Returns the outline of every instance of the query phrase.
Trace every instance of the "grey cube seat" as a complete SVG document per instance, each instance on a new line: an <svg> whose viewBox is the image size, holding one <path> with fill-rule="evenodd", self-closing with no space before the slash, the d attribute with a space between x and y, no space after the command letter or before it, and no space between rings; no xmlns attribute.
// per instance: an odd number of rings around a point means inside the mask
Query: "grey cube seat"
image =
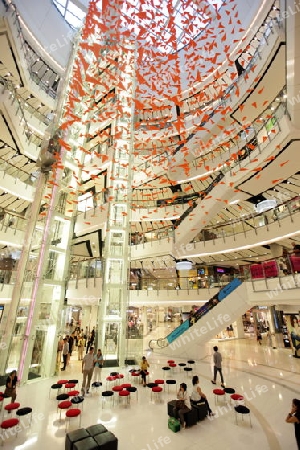
<svg viewBox="0 0 300 450"><path fill-rule="evenodd" d="M100 424L96 424L96 425L89 426L86 430L91 437L93 437L99 434L103 433L107 431L107 429L104 425Z"/></svg>
<svg viewBox="0 0 300 450"><path fill-rule="evenodd" d="M118 440L116 436L112 433L108 431L103 433L102 433L95 436L94 438L96 442L99 447L98 448L102 450L117 450L118 448ZM82 450L84 449L79 449Z"/></svg>
<svg viewBox="0 0 300 450"><path fill-rule="evenodd" d="M89 433L83 428L79 428L81 429L77 429L68 433L67 432L65 443L65 450L74 450L74 444L79 441L87 438L90 437Z"/></svg>
<svg viewBox="0 0 300 450"><path fill-rule="evenodd" d="M99 450L98 444L97 443L94 438L92 438L91 436L76 442L73 447L73 450ZM100 434L99 436L101 436Z"/></svg>

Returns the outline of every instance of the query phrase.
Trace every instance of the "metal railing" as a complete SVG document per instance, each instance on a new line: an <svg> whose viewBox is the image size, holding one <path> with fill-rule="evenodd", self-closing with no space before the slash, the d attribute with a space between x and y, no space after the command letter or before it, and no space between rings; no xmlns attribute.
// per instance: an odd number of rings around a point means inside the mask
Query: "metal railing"
<svg viewBox="0 0 300 450"><path fill-rule="evenodd" d="M60 77L58 73L54 71L28 43L23 33L22 26L19 18L19 14L17 8L15 4L11 2L7 2L6 0L1 0L8 12L12 14L17 31L18 36L21 42L21 45L24 50L24 56L27 63L27 68L31 79L36 84L44 91L50 96L55 99L57 95L57 90ZM34 65L38 60L40 64L39 71L33 70ZM46 82L53 77L53 83L51 86Z"/></svg>

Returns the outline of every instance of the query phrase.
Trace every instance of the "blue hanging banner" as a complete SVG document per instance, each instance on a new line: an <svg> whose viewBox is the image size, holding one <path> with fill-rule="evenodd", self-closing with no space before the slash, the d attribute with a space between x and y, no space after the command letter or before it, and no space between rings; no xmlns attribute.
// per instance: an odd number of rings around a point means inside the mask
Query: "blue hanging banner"
<svg viewBox="0 0 300 450"><path fill-rule="evenodd" d="M231 282L218 292L218 300L221 301L225 298L239 286L243 283L238 278L234 278Z"/></svg>
<svg viewBox="0 0 300 450"><path fill-rule="evenodd" d="M189 329L189 320L185 320L182 324L173 330L167 337L168 342L169 344L171 343L187 330Z"/></svg>

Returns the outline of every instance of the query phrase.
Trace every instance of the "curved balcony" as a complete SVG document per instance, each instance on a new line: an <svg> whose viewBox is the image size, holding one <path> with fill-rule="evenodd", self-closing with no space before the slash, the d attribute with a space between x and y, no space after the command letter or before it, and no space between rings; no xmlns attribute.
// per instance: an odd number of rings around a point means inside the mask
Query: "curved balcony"
<svg viewBox="0 0 300 450"><path fill-rule="evenodd" d="M211 254L222 254L231 253L240 249L249 248L266 244L272 242L277 242L284 238L297 234L299 230L298 223L300 208L299 197L295 198L279 205L275 209L265 213L254 213L245 217L241 217L233 221L228 221L213 227L205 227L196 237L191 243L179 246L174 243L174 235L173 226L167 227L159 233L145 233L145 237L141 236L141 241L132 246L131 251L131 260L143 259L146 253L148 258L155 257L166 254L172 254L175 258L196 257L205 257ZM164 236L168 233L168 237Z"/></svg>
<svg viewBox="0 0 300 450"><path fill-rule="evenodd" d="M6 17L11 31L14 38L15 44L21 57L19 61L24 61L25 74L28 73L28 78L40 89L48 96L52 99L56 99L58 87L60 79L60 74L51 67L36 51L29 43L27 38L23 30L23 28L18 10L14 3L3 0L2 1L6 9Z"/></svg>
<svg viewBox="0 0 300 450"><path fill-rule="evenodd" d="M227 87L222 98L216 99L213 95L211 101L203 103L197 110L194 116L187 116L185 120L185 128L209 126L211 133L213 127L206 121L199 124L199 115L202 114L206 116L210 119L214 116L215 129L219 132L217 125L224 116L219 114L220 106L224 109L230 104L231 111L237 106L243 97L247 95L247 91L254 83L256 78L265 68L267 64L271 59L275 50L284 39L283 33L281 32L280 23L277 18L272 17L268 17L261 27L264 31L259 29L253 40L260 42L242 74ZM190 134L185 145L189 150L188 154L194 155L195 151L191 146L193 137L194 138L205 142L208 138L207 133L202 131ZM151 134L143 132L147 139L158 137ZM172 134L179 134L174 127ZM182 147L177 146L175 153ZM170 124L168 123L167 131L170 129ZM157 126L157 132L162 128ZM198 142L195 148L200 146Z"/></svg>

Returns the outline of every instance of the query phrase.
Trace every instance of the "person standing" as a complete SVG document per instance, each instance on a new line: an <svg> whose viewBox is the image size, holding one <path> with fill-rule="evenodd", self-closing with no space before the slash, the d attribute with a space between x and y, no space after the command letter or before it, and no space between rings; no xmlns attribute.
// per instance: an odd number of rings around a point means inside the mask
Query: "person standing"
<svg viewBox="0 0 300 450"><path fill-rule="evenodd" d="M78 338L78 359L79 361L83 359L83 355L84 343L83 337L80 335Z"/></svg>
<svg viewBox="0 0 300 450"><path fill-rule="evenodd" d="M140 365L140 374L142 378L143 386L146 387L146 377L148 370L148 369L150 366L145 356L143 356Z"/></svg>
<svg viewBox="0 0 300 450"><path fill-rule="evenodd" d="M101 382L101 374L104 362L102 353L101 349L98 349L97 353L94 358L94 382Z"/></svg>
<svg viewBox="0 0 300 450"><path fill-rule="evenodd" d="M89 350L92 345L92 336L90 333L87 338L87 341L86 354L88 354Z"/></svg>
<svg viewBox="0 0 300 450"><path fill-rule="evenodd" d="M63 348L62 352L63 358L63 368L61 368L61 370L65 370L66 368L69 352L69 346L67 338L64 338L63 341Z"/></svg>
<svg viewBox="0 0 300 450"><path fill-rule="evenodd" d="M14 403L16 399L16 385L18 380L17 377L17 371L15 370L13 370L8 377L6 381L6 387L4 392L4 396L7 398L11 397L12 404L13 403Z"/></svg>
<svg viewBox="0 0 300 450"><path fill-rule="evenodd" d="M69 347L69 360L72 355L73 348L74 342L74 336L75 335L71 334L68 339Z"/></svg>
<svg viewBox="0 0 300 450"><path fill-rule="evenodd" d="M294 423L295 431L295 436L297 444L298 450L300 450L300 400L298 399L293 399L292 404L291 412L287 415L286 420L287 423Z"/></svg>
<svg viewBox="0 0 300 450"><path fill-rule="evenodd" d="M189 397L187 391L187 386L185 383L181 383L180 386L179 390L177 394L177 400L176 405L174 408L174 414L175 418L177 418L179 414L180 422L182 427L185 428L184 415L186 413L190 411L191 407Z"/></svg>
<svg viewBox="0 0 300 450"><path fill-rule="evenodd" d="M267 329L267 343L268 347L272 348L272 335L270 330L268 326Z"/></svg>
<svg viewBox="0 0 300 450"><path fill-rule="evenodd" d="M213 356L214 370L214 379L210 381L214 384L216 384L217 373L219 372L221 379L221 386L224 387L225 387L224 382L224 380L222 372L222 356L220 352L218 351L218 347L216 346L213 347L214 352Z"/></svg>
<svg viewBox="0 0 300 450"><path fill-rule="evenodd" d="M61 358L64 342L62 338L60 337L58 342L57 349L57 364L58 366L61 362Z"/></svg>
<svg viewBox="0 0 300 450"><path fill-rule="evenodd" d="M261 340L262 342L262 336L259 330L257 328L257 343L258 341L259 345L262 345Z"/></svg>
<svg viewBox="0 0 300 450"><path fill-rule="evenodd" d="M91 380L93 374L94 366L94 354L93 356L94 347L90 347L89 349L89 353L85 355L82 361L82 371L83 375L82 392L83 397L85 393L89 393L90 386Z"/></svg>

